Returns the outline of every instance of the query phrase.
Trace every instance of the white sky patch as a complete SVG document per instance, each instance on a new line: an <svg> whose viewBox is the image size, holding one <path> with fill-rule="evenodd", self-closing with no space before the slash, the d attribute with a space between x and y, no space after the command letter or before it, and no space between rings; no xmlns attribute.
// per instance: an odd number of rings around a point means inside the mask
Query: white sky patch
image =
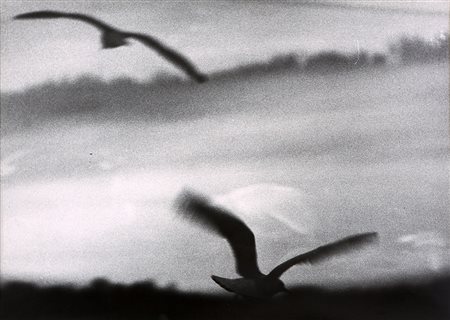
<svg viewBox="0 0 450 320"><path fill-rule="evenodd" d="M448 243L448 240L444 238L444 236L437 232L433 231L423 231L414 234L410 234L402 236L398 238L398 242L403 243L408 243L417 248L428 246L433 247L433 246L438 247L446 247Z"/></svg>
<svg viewBox="0 0 450 320"><path fill-rule="evenodd" d="M109 161L105 161L107 160L98 162L99 169L100 167L102 170L109 171L115 168L116 167L114 163Z"/></svg>
<svg viewBox="0 0 450 320"><path fill-rule="evenodd" d="M405 260L412 259L416 260L416 264L420 265L422 263L429 269L433 271L438 271L446 267L450 267L450 254L449 239L445 238L441 233L434 231L421 231L416 233L400 236L397 241L404 246L406 245L408 251L404 253L406 254Z"/></svg>
<svg viewBox="0 0 450 320"><path fill-rule="evenodd" d="M31 150L21 150L14 152L4 157L3 156L3 150L2 153L2 157L0 163L0 175L1 177L5 177L13 174L18 169L17 165L18 167L17 161L21 159L25 156L31 152Z"/></svg>
<svg viewBox="0 0 450 320"><path fill-rule="evenodd" d="M171 226L173 217L168 210L172 195L171 179L157 173L147 172L147 174L141 173L117 174L80 179L63 179L51 182L41 181L7 188L2 193L2 248L1 252L2 262L2 272L10 274L32 270L44 275L70 274L71 267L69 262L58 270L58 266L51 261L70 255L67 259L79 259L83 264L87 260L95 258L95 252L117 252L123 244L122 237L131 243L136 242L140 245L161 239ZM43 262L36 266L39 256ZM121 258L111 258L114 262Z"/></svg>
<svg viewBox="0 0 450 320"><path fill-rule="evenodd" d="M271 184L256 184L234 190L226 194L215 197L215 201L222 205L239 214L253 226L257 232L263 236L272 235L280 236L280 230L276 231L277 227L281 225L288 228L295 233L313 235L317 222L314 218L311 210L311 197L309 197L299 189L290 187ZM274 221L279 222L274 225Z"/></svg>

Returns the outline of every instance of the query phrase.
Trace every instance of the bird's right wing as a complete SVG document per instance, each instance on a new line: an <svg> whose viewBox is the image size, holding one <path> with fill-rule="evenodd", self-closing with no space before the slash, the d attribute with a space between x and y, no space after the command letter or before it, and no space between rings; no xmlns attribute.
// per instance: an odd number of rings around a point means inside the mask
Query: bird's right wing
<svg viewBox="0 0 450 320"><path fill-rule="evenodd" d="M225 238L229 243L232 249L236 262L236 272L244 277L254 278L262 275L257 264L257 257L255 239L254 235L247 225L237 217L224 209L214 205L206 198L197 194L191 192L185 191L176 199L176 204L177 213L208 229L208 230Z"/></svg>
<svg viewBox="0 0 450 320"><path fill-rule="evenodd" d="M87 15L75 13L67 13L58 11L48 10L44 10L42 11L35 11L17 15L13 18L16 20L35 19L46 19L65 18L78 20L83 21L92 25L102 30L108 31L117 30L109 25L97 19Z"/></svg>
<svg viewBox="0 0 450 320"><path fill-rule="evenodd" d="M269 275L279 278L283 273L296 264L309 263L316 263L339 254L345 253L373 242L378 239L378 234L375 232L368 232L349 236L340 240L321 246L313 250L290 259L282 263L272 270Z"/></svg>
<svg viewBox="0 0 450 320"><path fill-rule="evenodd" d="M171 48L165 45L157 39L146 34L128 32L123 34L127 37L133 38L137 40L159 53L163 57L181 69L189 76L199 83L202 83L208 80L207 76L200 72L193 63L188 60L185 56Z"/></svg>

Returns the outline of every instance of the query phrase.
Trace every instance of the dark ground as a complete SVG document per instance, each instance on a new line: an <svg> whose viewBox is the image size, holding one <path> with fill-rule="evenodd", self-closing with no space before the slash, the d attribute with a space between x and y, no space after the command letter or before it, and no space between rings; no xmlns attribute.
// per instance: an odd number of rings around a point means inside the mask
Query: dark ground
<svg viewBox="0 0 450 320"><path fill-rule="evenodd" d="M421 280L364 287L355 287L343 289L331 289L308 287L291 288L292 295L279 296L267 301L251 301L237 298L230 295L208 295L197 293L179 292L172 288L156 288L152 282L140 282L128 285L110 283L106 280L97 279L82 288L68 285L57 285L39 286L29 282L11 281L2 283L0 313L1 319L323 319L404 319L443 320L450 319L450 273L430 280Z"/></svg>

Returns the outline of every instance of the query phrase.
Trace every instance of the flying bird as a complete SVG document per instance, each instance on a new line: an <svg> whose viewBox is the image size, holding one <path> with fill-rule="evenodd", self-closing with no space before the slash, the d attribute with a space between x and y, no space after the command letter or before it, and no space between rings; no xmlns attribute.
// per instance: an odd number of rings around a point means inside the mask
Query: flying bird
<svg viewBox="0 0 450 320"><path fill-rule="evenodd" d="M211 232L219 235L226 239L230 245L235 259L236 271L242 278L229 279L213 275L211 277L217 284L226 290L237 294L241 296L260 299L269 298L280 292L288 292L280 278L286 271L295 265L308 263L313 264L318 263L333 256L344 253L371 243L378 239L377 232L369 232L352 235L331 243L324 245L305 253L294 257L280 264L267 274L262 273L258 266L254 233L244 222L232 213L221 207L212 204L208 198L189 191L184 191L177 198L175 202L175 210L182 216L202 226Z"/></svg>
<svg viewBox="0 0 450 320"><path fill-rule="evenodd" d="M171 48L166 46L157 39L146 34L122 31L88 15L76 13L70 13L47 10L42 11L36 11L17 15L13 18L16 20L37 19L51 19L64 18L78 20L85 22L97 28L101 31L101 41L103 49L110 49L130 44L127 40L128 38L137 40L159 53L163 57L175 65L196 81L200 83L207 81L207 76L202 73L185 57Z"/></svg>

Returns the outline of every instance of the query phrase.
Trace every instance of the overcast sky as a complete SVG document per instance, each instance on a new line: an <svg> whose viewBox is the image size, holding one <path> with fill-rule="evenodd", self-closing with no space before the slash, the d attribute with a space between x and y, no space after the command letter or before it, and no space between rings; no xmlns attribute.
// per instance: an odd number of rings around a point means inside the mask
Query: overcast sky
<svg viewBox="0 0 450 320"><path fill-rule="evenodd" d="M133 97L124 103L133 93L117 92L126 99L111 96L101 112L85 121L67 118L63 122L38 120L33 130L2 135L1 271L4 275L36 280L85 281L101 276L117 281L134 281L150 278L161 284L175 283L182 288L221 290L210 278L211 274L236 278L231 251L226 242L174 215L173 201L182 188L187 187L203 192L230 208L245 220L256 234L261 269L267 272L281 261L325 243L356 232L376 231L380 233L381 245L333 260L316 267L302 266L291 270L282 277L289 285L310 282L382 280L419 273L432 274L450 266L450 236L448 228L448 65L429 64L397 68L366 69L359 72L318 76L290 73L230 80L219 79L200 85L190 86L183 99L176 99L184 109L197 108L210 111L201 118L153 121L149 102L156 91L141 92L142 112L136 114ZM114 101L121 101L126 117L109 117ZM169 90L166 95L160 94L162 107L171 108ZM232 113L218 111L232 108ZM36 104L38 110L46 105Z"/></svg>
<svg viewBox="0 0 450 320"><path fill-rule="evenodd" d="M181 85L134 91L132 84L98 98L102 93L66 95L72 105L82 105L80 112L68 113L64 92L57 100L44 89L38 90L25 101L17 94L6 109L22 130L1 133L1 273L6 276L37 280L87 281L99 275L117 281L134 281L152 278L160 284L175 283L182 288L222 290L209 279L211 274L236 278L230 249L226 242L174 216L173 200L184 186L202 191L240 215L256 233L261 269L267 272L278 263L296 254L356 232L379 231L381 245L328 262L319 267L295 267L282 277L290 285L308 282L377 280L420 272L430 274L450 267L450 231L448 227L448 63L432 63L390 68L363 68L358 71L320 75L290 72L216 80L200 85ZM327 49L356 50L358 46L374 51L386 50L388 42L403 34L417 34L427 38L448 29L447 2L350 2L343 7L292 3L217 2L2 2L1 72L2 90L18 89L50 79L69 77L88 72L109 78L125 75L143 79L162 69L178 75L178 71L141 45L101 51L97 31L86 24L70 21L12 21L11 16L32 10L53 9L90 13L120 28L151 33L184 53L206 71L228 67L235 63L260 59L291 50L317 51ZM39 111L58 110L65 118L39 116ZM178 117L165 118L167 108ZM61 86L51 89L57 94Z"/></svg>
<svg viewBox="0 0 450 320"><path fill-rule="evenodd" d="M86 13L97 17L119 28L148 33L159 38L169 45L180 50L205 71L221 69L238 63L265 59L277 53L290 51L307 52L329 49L356 51L358 47L374 51L386 51L390 41L403 34L414 34L429 37L448 29L448 1L378 1L324 2L308 2L304 3L288 2L222 1L155 1L134 3L117 1L2 1L1 26L1 90L18 89L50 79L70 78L87 72L107 78L125 75L140 79L146 79L153 76L158 70L179 74L177 70L140 44L109 50L100 50L99 32L89 25L76 21L65 20L39 21L13 21L12 16L29 11L49 9Z"/></svg>

